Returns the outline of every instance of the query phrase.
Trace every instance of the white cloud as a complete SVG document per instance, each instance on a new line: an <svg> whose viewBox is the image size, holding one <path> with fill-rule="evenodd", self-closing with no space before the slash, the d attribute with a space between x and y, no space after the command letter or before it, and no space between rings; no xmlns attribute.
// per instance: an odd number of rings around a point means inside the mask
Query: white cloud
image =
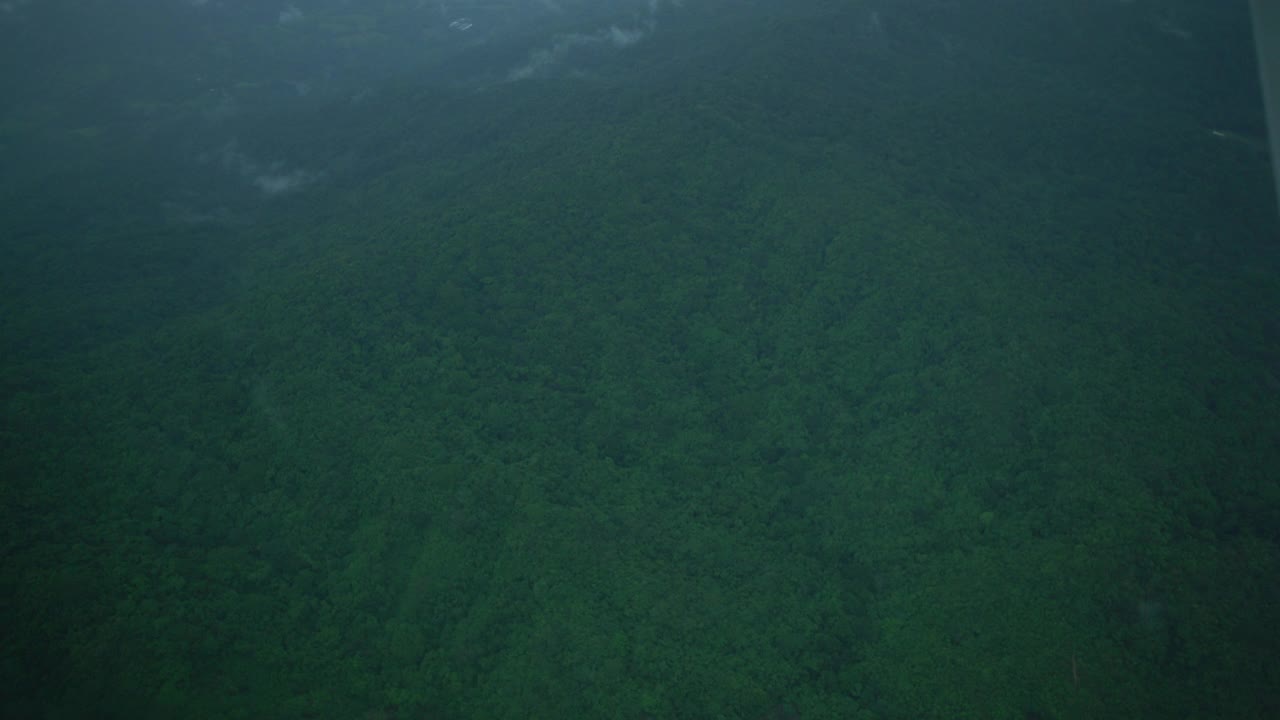
<svg viewBox="0 0 1280 720"><path fill-rule="evenodd" d="M283 25L294 23L303 19L303 12L294 5L289 5L279 13L279 23Z"/></svg>
<svg viewBox="0 0 1280 720"><path fill-rule="evenodd" d="M320 175L302 169L289 169L282 162L260 163L239 150L234 140L221 147L217 156L218 160L224 168L239 175L266 195L273 196L297 190L320 179Z"/></svg>
<svg viewBox="0 0 1280 720"><path fill-rule="evenodd" d="M562 62L572 48L582 46L608 44L618 48L630 47L641 41L647 34L647 30L621 28L615 25L594 34L576 34L560 36L555 39L550 47L537 49L531 52L527 61L508 72L508 79L513 81L526 79L544 73Z"/></svg>
<svg viewBox="0 0 1280 720"><path fill-rule="evenodd" d="M645 31L638 29L629 30L620 28L616 25L609 28L608 35L610 42L617 47L622 48L636 44L645 37Z"/></svg>
<svg viewBox="0 0 1280 720"><path fill-rule="evenodd" d="M532 77L545 68L552 65L559 60L571 45L567 45L560 41L550 48L536 50L531 53L529 58L524 64L512 69L508 74L508 79L513 81L526 79Z"/></svg>
<svg viewBox="0 0 1280 720"><path fill-rule="evenodd" d="M0 3L0 13L7 14L12 14L26 5L30 4L31 0L5 0Z"/></svg>
<svg viewBox="0 0 1280 720"><path fill-rule="evenodd" d="M595 44L608 44L620 49L632 46L642 41L658 27L657 17L662 7L682 8L684 0L646 0L647 16L640 20L640 27L626 28L614 25L592 34L578 34L558 36L549 47L537 49L531 52L527 61L509 71L507 80L521 80L543 74L562 62L573 47ZM555 0L539 0L548 7L560 10Z"/></svg>
<svg viewBox="0 0 1280 720"><path fill-rule="evenodd" d="M275 195L294 190L312 182L316 179L313 174L300 170L296 170L281 174L263 174L255 176L251 182L265 194Z"/></svg>

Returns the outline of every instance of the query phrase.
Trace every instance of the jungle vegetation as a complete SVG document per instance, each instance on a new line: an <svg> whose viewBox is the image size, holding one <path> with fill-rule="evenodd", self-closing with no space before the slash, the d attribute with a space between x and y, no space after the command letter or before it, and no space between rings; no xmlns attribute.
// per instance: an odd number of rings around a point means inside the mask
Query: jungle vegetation
<svg viewBox="0 0 1280 720"><path fill-rule="evenodd" d="M585 42L536 75L511 81L494 67L455 73L474 48L435 54L364 94L341 82L293 97L252 76L250 58L289 53L303 31L403 53L390 17L413 3L374 3L359 17L344 3L322 3L282 38L218 36L210 23L183 43L221 90L183 89L173 65L146 71L66 58L4 111L0 134L0 347L0 716L15 718L1006 718L1258 718L1278 715L1280 584L1280 248L1267 158L1252 141L1262 125L1243 9L1208 3L743 2L689 1L664 7L651 33L625 49Z"/></svg>

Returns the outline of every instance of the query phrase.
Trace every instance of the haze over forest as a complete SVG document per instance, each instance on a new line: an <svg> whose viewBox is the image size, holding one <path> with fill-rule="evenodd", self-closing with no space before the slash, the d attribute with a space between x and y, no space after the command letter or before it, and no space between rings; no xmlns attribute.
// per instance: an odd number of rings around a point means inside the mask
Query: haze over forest
<svg viewBox="0 0 1280 720"><path fill-rule="evenodd" d="M1280 242L1247 4L1201 0L0 0L0 718L671 719L815 720L1280 718L1280 319Z"/></svg>

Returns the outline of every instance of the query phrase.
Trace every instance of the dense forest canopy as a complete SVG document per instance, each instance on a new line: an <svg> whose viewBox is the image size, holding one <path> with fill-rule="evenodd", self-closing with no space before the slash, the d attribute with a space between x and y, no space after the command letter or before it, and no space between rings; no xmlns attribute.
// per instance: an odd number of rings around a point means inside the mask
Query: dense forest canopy
<svg viewBox="0 0 1280 720"><path fill-rule="evenodd" d="M1259 718L1277 714L1280 549L1280 244L1245 7L1188 1L692 0L321 0L265 3L224 0L7 0L0 5L0 529L0 714L5 717L416 718Z"/></svg>

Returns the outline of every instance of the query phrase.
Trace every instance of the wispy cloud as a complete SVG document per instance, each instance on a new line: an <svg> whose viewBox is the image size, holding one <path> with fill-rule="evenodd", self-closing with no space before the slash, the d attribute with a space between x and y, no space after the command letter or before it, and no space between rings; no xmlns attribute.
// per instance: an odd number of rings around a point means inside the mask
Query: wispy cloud
<svg viewBox="0 0 1280 720"><path fill-rule="evenodd" d="M262 163L240 151L234 140L225 145L218 151L217 160L226 169L239 175L265 195L273 196L298 190L317 181L321 175L301 169L291 169L281 162Z"/></svg>
<svg viewBox="0 0 1280 720"><path fill-rule="evenodd" d="M4 0L0 2L0 14L11 14L23 7L29 4L33 0Z"/></svg>
<svg viewBox="0 0 1280 720"><path fill-rule="evenodd" d="M646 31L638 29L623 29L616 26L611 26L608 32L608 40L615 46L620 48L629 46L639 42L645 37Z"/></svg>
<svg viewBox="0 0 1280 720"><path fill-rule="evenodd" d="M298 189L312 182L316 179L314 175L302 170L294 170L289 172L275 174L267 173L254 176L252 181L254 185L267 195L276 195Z"/></svg>
<svg viewBox="0 0 1280 720"><path fill-rule="evenodd" d="M682 7L684 0L647 0L647 15L634 27L624 27L615 24L591 34L578 33L557 36L548 47L533 50L526 61L508 72L508 81L518 81L549 73L564 62L572 49L583 46L609 46L620 49L635 46L657 29L657 20L660 10L665 6ZM544 1L553 5L552 0Z"/></svg>
<svg viewBox="0 0 1280 720"><path fill-rule="evenodd" d="M302 20L304 16L303 12L295 6L291 4L279 13L279 23L282 25L291 24Z"/></svg>

